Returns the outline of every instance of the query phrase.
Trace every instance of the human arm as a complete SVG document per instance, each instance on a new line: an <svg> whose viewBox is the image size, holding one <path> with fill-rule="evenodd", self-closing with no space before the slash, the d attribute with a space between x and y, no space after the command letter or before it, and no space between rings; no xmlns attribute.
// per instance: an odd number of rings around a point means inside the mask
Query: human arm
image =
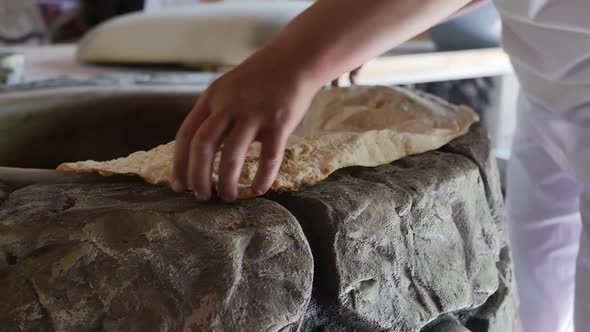
<svg viewBox="0 0 590 332"><path fill-rule="evenodd" d="M458 17L468 13L480 7L485 4L490 2L490 0L472 0L466 5L445 19L444 22L450 21Z"/></svg>
<svg viewBox="0 0 590 332"><path fill-rule="evenodd" d="M470 0L320 0L297 17L265 46L237 67L213 83L201 97L182 125L177 135L172 187L177 191L193 190L198 200L205 201L211 197L211 176L215 154L223 144L219 173L218 191L223 199L231 201L237 197L237 185L248 146L254 141L262 142L262 148L258 171L253 184L254 192L259 195L267 191L275 178L281 163L287 138L302 118L314 94L325 84L343 73L348 72L441 21L467 4Z"/></svg>

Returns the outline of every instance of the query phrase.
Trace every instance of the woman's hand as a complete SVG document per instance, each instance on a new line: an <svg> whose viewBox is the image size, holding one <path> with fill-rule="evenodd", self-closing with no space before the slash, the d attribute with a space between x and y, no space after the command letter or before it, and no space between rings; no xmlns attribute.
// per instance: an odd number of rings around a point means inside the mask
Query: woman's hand
<svg viewBox="0 0 590 332"><path fill-rule="evenodd" d="M313 96L321 86L302 76L295 65L290 66L286 60L273 59L278 53L272 53L273 57L266 58L263 53L256 55L218 79L206 90L182 125L177 135L172 188L178 192L192 190L199 201L208 201L211 196L213 163L217 152L221 149L218 190L221 197L227 201L236 200L238 193L238 182L249 145L256 140L262 145L258 171L253 183L253 190L258 195L262 195L271 187L281 164L287 139L300 121L308 107Z"/></svg>
<svg viewBox="0 0 590 332"><path fill-rule="evenodd" d="M202 96L183 124L178 134L172 185L176 191L193 190L198 200L208 200L211 195L211 179L213 163L216 153L223 144L218 187L220 196L229 202L237 197L237 184L249 144L254 141L260 141L262 145L259 169L253 184L254 192L259 195L267 191L270 187L280 166L287 137L300 121L314 94L322 85L351 70L432 26L467 4L471 0L374 0L370 1L348 0L323 0L316 2L293 20L264 47L236 68L216 81Z"/></svg>

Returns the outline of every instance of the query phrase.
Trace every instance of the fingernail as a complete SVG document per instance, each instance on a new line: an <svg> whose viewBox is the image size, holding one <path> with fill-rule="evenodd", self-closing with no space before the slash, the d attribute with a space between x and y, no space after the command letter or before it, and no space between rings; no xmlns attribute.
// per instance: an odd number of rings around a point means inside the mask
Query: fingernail
<svg viewBox="0 0 590 332"><path fill-rule="evenodd" d="M207 195L203 194L200 193L195 191L194 194L195 197L197 201L201 202L205 202L209 200L209 197Z"/></svg>
<svg viewBox="0 0 590 332"><path fill-rule="evenodd" d="M236 197L234 195L230 194L226 194L222 195L222 198L225 202L230 203L235 201L236 199Z"/></svg>
<svg viewBox="0 0 590 332"><path fill-rule="evenodd" d="M268 188L260 186L254 186L253 189L254 194L257 196L261 196L267 193L268 192Z"/></svg>
<svg viewBox="0 0 590 332"><path fill-rule="evenodd" d="M184 191L183 185L178 180L174 180L172 184L172 189L176 192L180 192Z"/></svg>

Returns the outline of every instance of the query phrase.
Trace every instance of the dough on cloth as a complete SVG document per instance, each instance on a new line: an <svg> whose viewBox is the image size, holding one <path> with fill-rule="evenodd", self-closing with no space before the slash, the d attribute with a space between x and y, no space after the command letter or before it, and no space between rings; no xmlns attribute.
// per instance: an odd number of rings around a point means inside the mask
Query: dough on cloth
<svg viewBox="0 0 590 332"><path fill-rule="evenodd" d="M91 30L79 43L77 55L79 61L93 63L136 64L161 64L180 65L213 69L220 67L237 65L266 43L296 16L312 4L306 1L273 2L263 1L247 2L225 2L192 4L150 13L135 13L121 16L108 21Z"/></svg>
<svg viewBox="0 0 590 332"><path fill-rule="evenodd" d="M338 169L351 166L363 166L372 167L392 162L404 157L437 149L467 132L472 124L479 119L469 107L452 105L436 97L408 89L377 86L354 86L346 88L332 88L321 90L314 98L306 115L294 133L289 139L280 171L272 186L274 191L293 191L319 182ZM127 157L104 162L86 161L62 164L57 168L61 171L97 172L103 175L123 174L138 175L153 184L170 185L175 142L171 142L148 151L136 152ZM260 145L254 142L249 148L239 183L239 198L246 198L254 196L251 185L257 170ZM214 167L213 182L217 184L219 159L218 153Z"/></svg>

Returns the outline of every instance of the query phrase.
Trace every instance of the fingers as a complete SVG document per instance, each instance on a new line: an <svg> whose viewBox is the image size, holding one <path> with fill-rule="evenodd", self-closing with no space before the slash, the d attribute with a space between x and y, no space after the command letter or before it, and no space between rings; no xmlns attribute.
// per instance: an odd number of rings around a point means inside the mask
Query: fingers
<svg viewBox="0 0 590 332"><path fill-rule="evenodd" d="M245 122L247 123L238 124L232 129L229 136L224 142L219 170L219 177L218 190L221 197L226 201L234 201L238 195L238 183L249 146L255 140L258 129L258 124Z"/></svg>
<svg viewBox="0 0 590 332"><path fill-rule="evenodd" d="M258 170L252 185L254 193L261 196L271 187L280 167L287 138L304 111L294 100L301 100L290 95L292 89L285 90L285 95L259 103L257 98L243 98L244 92L249 84L237 84L230 78L216 82L216 88L210 87L199 100L192 111L186 118L177 134L171 185L176 192L192 190L199 201L208 201L212 194L212 174L217 153L223 143L217 183L220 196L227 201L234 201L237 197L240 177L249 146L255 140L261 141L262 147ZM231 95L235 92L241 92L236 96ZM263 127L268 130L259 131Z"/></svg>
<svg viewBox="0 0 590 332"><path fill-rule="evenodd" d="M354 69L355 70L350 71L348 75L349 79L351 85L356 85L358 81L357 82L358 75L360 71L362 68L362 66L360 66ZM331 86L334 87L340 87L340 77L337 78L331 81Z"/></svg>
<svg viewBox="0 0 590 332"><path fill-rule="evenodd" d="M279 133L270 136L262 141L262 149L259 161L259 167L252 186L256 195L264 195L271 187L273 182L277 175L282 162L284 150L286 145L287 134Z"/></svg>
<svg viewBox="0 0 590 332"><path fill-rule="evenodd" d="M358 75L360 71L362 68L362 66L359 66L359 67L353 70L349 73L349 78L351 85L356 85L358 81L357 82Z"/></svg>
<svg viewBox="0 0 590 332"><path fill-rule="evenodd" d="M209 116L199 128L191 141L189 151L189 161L188 165L187 176L189 187L193 192L198 201L208 201L211 197L212 180L211 178L216 152L218 151L224 135L229 125L229 118L226 116Z"/></svg>
<svg viewBox="0 0 590 332"><path fill-rule="evenodd" d="M190 149L191 141L195 133L201 125L207 118L209 114L206 108L205 96L203 95L199 100L193 109L188 115L181 126L176 136L175 153L172 174L172 181L171 185L174 191L181 192L186 191L189 187L187 175L188 173Z"/></svg>

